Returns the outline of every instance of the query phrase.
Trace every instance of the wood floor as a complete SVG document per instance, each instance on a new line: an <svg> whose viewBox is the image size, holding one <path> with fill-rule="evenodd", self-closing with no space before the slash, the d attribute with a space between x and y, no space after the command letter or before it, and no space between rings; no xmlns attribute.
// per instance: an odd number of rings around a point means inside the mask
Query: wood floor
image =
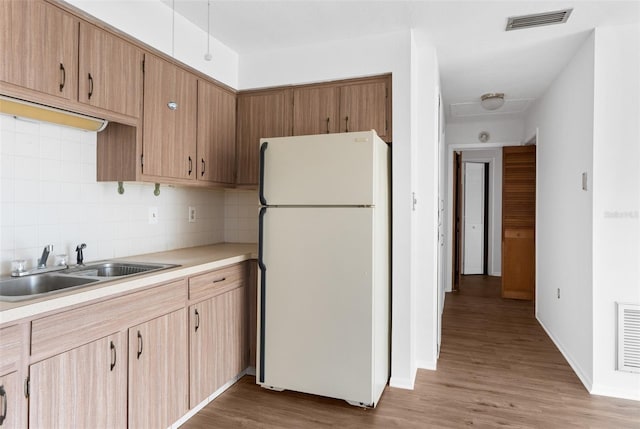
<svg viewBox="0 0 640 429"><path fill-rule="evenodd" d="M414 391L387 387L376 410L355 408L342 401L291 392L272 392L258 387L253 377L246 376L181 427L186 428L456 428L468 426L491 428L640 428L640 403L589 395L562 356L535 320L533 302L500 299L500 280L483 276L464 276L459 293L447 295L443 319L442 345L437 371L419 370Z"/></svg>

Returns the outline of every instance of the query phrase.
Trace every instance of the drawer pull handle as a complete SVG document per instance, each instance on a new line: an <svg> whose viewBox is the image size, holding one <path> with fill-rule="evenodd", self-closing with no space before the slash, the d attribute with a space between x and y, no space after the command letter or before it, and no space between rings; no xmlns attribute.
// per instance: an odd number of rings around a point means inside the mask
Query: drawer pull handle
<svg viewBox="0 0 640 429"><path fill-rule="evenodd" d="M139 359L143 351L143 339L141 334L140 331L137 332L138 344L137 359Z"/></svg>
<svg viewBox="0 0 640 429"><path fill-rule="evenodd" d="M61 62L59 68L61 72L61 81L59 85L59 91L62 92L65 86L66 82L66 71L63 64Z"/></svg>
<svg viewBox="0 0 640 429"><path fill-rule="evenodd" d="M94 88L94 83L92 75L89 72L88 76L89 86L88 99L90 100L93 94Z"/></svg>
<svg viewBox="0 0 640 429"><path fill-rule="evenodd" d="M110 341L110 347L112 358L112 360L110 364L110 371L113 371L114 367L115 367L117 358L117 354L115 346L113 342L114 341Z"/></svg>
<svg viewBox="0 0 640 429"><path fill-rule="evenodd" d="M224 277L219 279L215 279L214 278L213 283L217 283L222 282L226 280L226 277Z"/></svg>
<svg viewBox="0 0 640 429"><path fill-rule="evenodd" d="M196 308L195 311L195 331L196 333L199 328L200 320L199 313Z"/></svg>
<svg viewBox="0 0 640 429"><path fill-rule="evenodd" d="M2 413L0 416L0 424L1 426L6 418L8 405L7 404L7 394L5 390L3 385L0 385L0 395L2 398Z"/></svg>

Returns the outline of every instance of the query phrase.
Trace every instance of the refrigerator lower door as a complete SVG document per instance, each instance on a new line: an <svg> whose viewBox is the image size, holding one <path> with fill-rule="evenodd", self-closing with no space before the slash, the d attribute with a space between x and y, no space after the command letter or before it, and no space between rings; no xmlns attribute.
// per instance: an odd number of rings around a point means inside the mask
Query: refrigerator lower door
<svg viewBox="0 0 640 429"><path fill-rule="evenodd" d="M267 208L261 216L261 281L259 293L259 314L257 378L259 384L278 389L286 389L341 399L368 405L372 403L372 375L374 346L373 299L373 250L374 208Z"/></svg>

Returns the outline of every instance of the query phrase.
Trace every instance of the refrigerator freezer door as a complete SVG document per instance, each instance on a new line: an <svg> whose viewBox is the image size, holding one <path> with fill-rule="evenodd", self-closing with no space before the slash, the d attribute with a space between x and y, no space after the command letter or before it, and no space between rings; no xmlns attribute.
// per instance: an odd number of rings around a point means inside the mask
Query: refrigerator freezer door
<svg viewBox="0 0 640 429"><path fill-rule="evenodd" d="M387 150L386 144L372 131L364 132L290 137L266 139L261 139L261 194L263 205L359 205L364 206L375 205L375 197L379 181L375 179L379 174L379 160L381 152Z"/></svg>
<svg viewBox="0 0 640 429"><path fill-rule="evenodd" d="M259 310L259 348L262 358L258 358L258 382L266 386L293 390L368 404L373 403L373 352L374 348L373 327L373 235L375 208L332 207L310 208L287 207L283 208L268 208L262 218L262 266L260 291Z"/></svg>

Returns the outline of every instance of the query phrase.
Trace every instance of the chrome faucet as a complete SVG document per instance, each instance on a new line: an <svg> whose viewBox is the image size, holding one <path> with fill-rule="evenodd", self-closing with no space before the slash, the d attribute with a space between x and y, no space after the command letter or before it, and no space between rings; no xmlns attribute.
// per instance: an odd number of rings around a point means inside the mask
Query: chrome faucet
<svg viewBox="0 0 640 429"><path fill-rule="evenodd" d="M38 262L38 269L42 269L46 268L47 258L48 260L49 255L53 250L53 245L46 245L43 250L43 252Z"/></svg>

